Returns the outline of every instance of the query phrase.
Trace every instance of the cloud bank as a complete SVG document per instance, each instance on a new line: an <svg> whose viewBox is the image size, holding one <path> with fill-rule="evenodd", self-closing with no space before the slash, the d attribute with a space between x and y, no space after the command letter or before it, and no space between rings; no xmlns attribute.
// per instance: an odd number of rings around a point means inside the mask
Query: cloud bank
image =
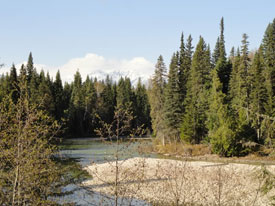
<svg viewBox="0 0 275 206"><path fill-rule="evenodd" d="M147 60L143 57L136 57L129 60L107 59L102 56L96 55L98 54L88 53L84 57L74 58L70 60L65 64L60 66L55 67L51 67L44 64L34 64L38 72L42 69L46 72L48 71L52 77L55 77L56 72L59 70L63 81L69 82L73 81L75 73L78 69L81 74L84 81L87 75L91 77L97 77L98 79L102 79L109 75L116 81L120 76L125 76L130 77L134 83L139 77L144 81L148 80L149 77L153 74L154 70L154 64ZM10 68L6 67L0 70L1 73L8 72ZM22 64L16 64L16 66L18 73ZM26 64L26 62L23 63Z"/></svg>

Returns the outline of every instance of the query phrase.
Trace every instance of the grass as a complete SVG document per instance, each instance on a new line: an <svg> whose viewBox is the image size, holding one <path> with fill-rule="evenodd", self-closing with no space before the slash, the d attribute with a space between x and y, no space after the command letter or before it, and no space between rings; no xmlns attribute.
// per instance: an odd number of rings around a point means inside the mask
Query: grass
<svg viewBox="0 0 275 206"><path fill-rule="evenodd" d="M164 156L164 158L175 159L181 159L183 158L189 161L204 161L224 163L238 163L242 164L263 165L275 165L275 154L274 150L263 146L256 152L251 153L246 156L240 157L221 157L211 152L211 147L206 144L197 144L193 145L189 144L184 144L180 142L171 142L163 146L159 140L155 139L152 145L146 148L146 152L156 153Z"/></svg>

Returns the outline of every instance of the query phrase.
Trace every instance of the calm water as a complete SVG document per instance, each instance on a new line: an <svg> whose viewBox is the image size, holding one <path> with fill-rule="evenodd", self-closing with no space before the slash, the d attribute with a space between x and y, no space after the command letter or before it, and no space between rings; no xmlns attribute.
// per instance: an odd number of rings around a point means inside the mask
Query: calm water
<svg viewBox="0 0 275 206"><path fill-rule="evenodd" d="M66 140L61 148L61 154L70 157L74 158L84 167L88 165L92 162L101 163L108 161L112 161L114 154L116 150L116 144L106 143L98 140L90 139L72 139ZM78 205L114 205L114 203L111 199L113 197L107 197L104 195L97 193L89 192L76 185L69 185L64 189L67 191L74 191L72 195L68 195L60 200L62 202L74 202ZM119 154L120 159L124 159L143 156L150 157L158 157L155 155L149 155L144 153L144 146L151 144L151 140L139 140L134 142L126 142L120 143L119 148L121 151ZM141 200L131 200L120 199L120 205L131 205L135 206L140 205L151 205Z"/></svg>

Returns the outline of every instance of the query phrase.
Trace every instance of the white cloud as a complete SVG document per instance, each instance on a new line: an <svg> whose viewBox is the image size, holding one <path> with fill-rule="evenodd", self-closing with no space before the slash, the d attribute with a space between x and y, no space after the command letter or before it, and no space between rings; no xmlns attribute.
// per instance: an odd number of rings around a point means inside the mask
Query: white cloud
<svg viewBox="0 0 275 206"><path fill-rule="evenodd" d="M58 69L60 70L61 76L63 80L69 82L73 81L75 73L78 69L81 74L84 81L87 75L91 77L96 77L99 79L105 78L107 74L111 76L115 81L121 76L126 76L130 77L132 81L136 81L140 77L145 81L153 74L154 70L154 64L142 57L136 57L129 60L107 59L102 56L96 54L90 53L83 56L85 57L74 58L70 60L65 64L61 66L53 67L48 66L43 64L34 64L39 72L43 68L45 72L49 71L50 75L54 77ZM2 68L0 71L1 73L9 71L9 68ZM15 66L19 72L21 64Z"/></svg>

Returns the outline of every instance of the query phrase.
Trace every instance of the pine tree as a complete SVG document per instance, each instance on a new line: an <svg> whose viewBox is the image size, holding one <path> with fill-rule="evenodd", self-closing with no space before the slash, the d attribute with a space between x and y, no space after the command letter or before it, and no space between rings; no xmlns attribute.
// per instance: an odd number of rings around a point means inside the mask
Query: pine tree
<svg viewBox="0 0 275 206"><path fill-rule="evenodd" d="M192 61L193 50L192 41L192 37L193 36L189 35L187 40L186 49L186 68L189 68L187 69L186 70L185 75L187 78L188 79L191 67Z"/></svg>
<svg viewBox="0 0 275 206"><path fill-rule="evenodd" d="M179 134L180 124L182 120L182 108L181 93L181 89L182 89L179 84L179 80L180 76L177 74L179 74L178 57L176 54L173 54L170 65L169 70L168 78L168 82L166 86L164 96L165 94L164 111L166 128L167 128L169 136L174 138L174 140L178 140L179 138Z"/></svg>
<svg viewBox="0 0 275 206"><path fill-rule="evenodd" d="M186 108L181 128L181 138L186 142L194 143L198 143L206 136L207 132L205 123L206 119L206 112L208 108L207 96L208 96L211 79L210 78L211 63L210 62L210 55L205 43L201 36L199 42L197 45L196 50L193 57L189 81L187 86L188 90L187 97L185 101Z"/></svg>
<svg viewBox="0 0 275 206"><path fill-rule="evenodd" d="M209 100L210 104L208 114L207 127L209 130L208 134L210 139L210 144L211 142L213 152L218 154L222 156L228 156L237 155L238 150L238 146L234 123L229 113L228 105L226 103L226 95L222 91L222 85L218 77L216 69L212 70L212 86Z"/></svg>
<svg viewBox="0 0 275 206"><path fill-rule="evenodd" d="M250 99L251 103L250 104L251 114L252 126L256 129L257 133L257 137L258 143L263 143L263 140L261 127L263 118L260 116L265 113L265 107L267 100L267 91L265 85L262 83L265 81L264 76L264 61L263 57L262 48L261 48L256 52L251 68L251 94Z"/></svg>
<svg viewBox="0 0 275 206"><path fill-rule="evenodd" d="M41 70L40 77L40 83L38 87L37 96L37 100L35 101L39 102L40 109L41 109L48 113L48 115L53 115L54 113L54 101L51 90L47 84L45 75L43 70Z"/></svg>
<svg viewBox="0 0 275 206"><path fill-rule="evenodd" d="M271 117L275 117L275 18L272 23L269 24L265 32L262 44L264 62L265 64L265 83L267 90L268 94L268 98L266 108L266 114L270 116Z"/></svg>
<svg viewBox="0 0 275 206"><path fill-rule="evenodd" d="M22 79L26 78L27 74L26 67L25 68L24 64L22 64L20 69L19 80L24 80Z"/></svg>
<svg viewBox="0 0 275 206"><path fill-rule="evenodd" d="M234 59L233 69L232 76L232 80L230 84L231 89L230 94L232 97L231 103L232 111L234 114L237 126L236 129L239 141L243 143L241 150L241 154L246 154L252 148L246 148L245 145L246 143L253 142L257 141L256 133L251 124L250 110L251 104L250 102L251 84L250 60L248 56L248 37L245 33L243 36L241 51L241 56L237 55ZM234 78L233 74L236 76ZM235 81L233 83L233 78Z"/></svg>
<svg viewBox="0 0 275 206"><path fill-rule="evenodd" d="M175 72L176 76L179 76L174 78L178 78L178 81L177 79L180 89L181 93L182 92L181 96L181 100L184 100L184 98L186 87L185 89L186 83L186 75L185 77L186 69L187 69L185 64L186 60L186 51L184 41L184 37L182 32L180 43L181 41L180 45L179 58L175 59L177 62L173 63L176 65L173 67L179 67ZM172 64L173 58L176 58L176 56L174 53L171 62Z"/></svg>
<svg viewBox="0 0 275 206"><path fill-rule="evenodd" d="M60 121L61 119L64 115L64 111L65 109L64 104L64 100L63 87L61 78L59 70L58 70L56 74L56 76L55 80L53 84L53 94L54 102L55 110L54 108L55 119Z"/></svg>
<svg viewBox="0 0 275 206"><path fill-rule="evenodd" d="M269 146L273 146L274 144L275 126L275 120L274 122L275 114L275 18L272 23L269 24L265 32L264 37L262 43L263 54L265 69L264 68L265 84L264 82L267 92L267 102L265 106L265 115L266 115L263 121L263 128L265 131L266 142Z"/></svg>
<svg viewBox="0 0 275 206"><path fill-rule="evenodd" d="M229 98L231 101L231 103L233 106L237 104L238 99L234 97L236 97L238 93L239 83L237 79L238 79L238 75L240 63L240 59L241 59L239 48L237 48L236 56L234 56L232 64L232 71L229 84L229 89L230 87L229 94Z"/></svg>
<svg viewBox="0 0 275 206"><path fill-rule="evenodd" d="M139 79L135 90L136 102L136 123L136 127L139 128L146 129L150 131L151 129L150 109L150 107L147 92L144 84L142 84L140 77Z"/></svg>
<svg viewBox="0 0 275 206"><path fill-rule="evenodd" d="M150 114L152 119L152 128L155 136L158 138L162 139L162 143L165 144L165 138L164 107L164 90L166 83L166 67L163 60L163 57L160 55L158 59L155 67L155 71L154 75L150 81L149 96L149 101L151 106L151 110Z"/></svg>
<svg viewBox="0 0 275 206"><path fill-rule="evenodd" d="M123 78L122 76L118 82L117 89L117 95L116 100L118 108L119 107L123 107L123 108L127 107L131 107L130 111L133 112L132 108L133 100L133 94L131 82L129 78L127 77Z"/></svg>
<svg viewBox="0 0 275 206"><path fill-rule="evenodd" d="M181 116L183 116L184 110L184 104L183 104L186 97L187 91L187 84L190 73L193 49L192 44L192 38L190 34L187 40L186 46L185 47L183 33L181 37L181 42L179 56L178 60L179 64L179 71L177 72L178 78L177 82L179 89L179 100L181 103L181 105L179 106L181 110Z"/></svg>
<svg viewBox="0 0 275 206"><path fill-rule="evenodd" d="M31 51L28 58L27 66L26 64L27 79L28 83L32 82L31 81L31 79L33 79L34 66L33 59Z"/></svg>
<svg viewBox="0 0 275 206"><path fill-rule="evenodd" d="M74 76L74 80L72 88L71 99L70 101L69 116L70 127L72 131L71 132L76 135L84 135L83 121L84 113L84 95L82 87L82 79L80 74L78 70Z"/></svg>
<svg viewBox="0 0 275 206"><path fill-rule="evenodd" d="M95 109L96 99L97 99L95 90L94 85L91 79L87 75L86 80L83 84L84 96L84 108L83 125L84 129L83 127L84 132L86 135L90 135L93 134L95 128L93 128L93 122L95 118Z"/></svg>
<svg viewBox="0 0 275 206"><path fill-rule="evenodd" d="M219 42L218 44L219 48L218 53L216 50L215 53L214 53L217 59L216 58L215 66L218 73L218 75L223 86L223 91L226 95L228 93L229 87L229 82L231 70L231 66L229 62L227 61L226 56L225 46L224 33L224 21L222 17L220 25L220 33L221 31L219 38L218 37ZM215 50L217 49L216 47Z"/></svg>
<svg viewBox="0 0 275 206"><path fill-rule="evenodd" d="M215 66L218 61L218 60L220 56L220 37L218 37L216 43L214 51L212 57L212 64Z"/></svg>
<svg viewBox="0 0 275 206"><path fill-rule="evenodd" d="M117 97L115 93L116 93L116 88L113 87L113 83L111 78L108 75L105 80L105 84L104 88L102 92L102 112L101 119L105 122L109 124L113 121L114 111L115 113L116 101L117 101L116 99Z"/></svg>
<svg viewBox="0 0 275 206"><path fill-rule="evenodd" d="M17 72L14 64L13 64L10 71L9 86L9 92L11 92L13 102L16 103L19 97L18 79Z"/></svg>
<svg viewBox="0 0 275 206"><path fill-rule="evenodd" d="M238 71L237 81L239 82L237 94L238 95L234 98L238 98L237 110L241 116L244 113L246 113L246 120L249 120L249 111L248 113L249 105L249 81L248 83L249 70L250 62L248 55L248 45L249 43L247 39L248 39L248 36L245 34L243 34L243 38L242 42L241 53L240 65Z"/></svg>

